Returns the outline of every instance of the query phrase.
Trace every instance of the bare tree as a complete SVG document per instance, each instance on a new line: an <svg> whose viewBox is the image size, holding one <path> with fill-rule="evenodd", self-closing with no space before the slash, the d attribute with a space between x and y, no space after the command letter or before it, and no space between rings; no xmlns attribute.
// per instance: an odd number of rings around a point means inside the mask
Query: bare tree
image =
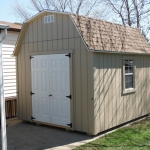
<svg viewBox="0 0 150 150"><path fill-rule="evenodd" d="M122 22L122 24L131 26L139 28L144 31L141 32L144 33L145 33L144 36L148 34L150 30L149 24L150 14L150 1L148 0L105 0L105 5L106 3L107 7L112 9L112 13L110 14L115 14L115 19L117 14L118 18L116 19L114 20L117 21Z"/></svg>
<svg viewBox="0 0 150 150"><path fill-rule="evenodd" d="M148 20L148 15L150 15L150 4L149 0L106 0L106 3L108 7L112 8L112 11L116 14L118 15L122 22L122 24L125 24L130 26L134 26L138 28L140 28L142 23L142 21L147 20Z"/></svg>
<svg viewBox="0 0 150 150"><path fill-rule="evenodd" d="M40 12L45 9L51 10L55 10L64 12L64 11L73 13L78 14L86 15L91 16L100 17L98 18L103 18L105 14L105 17L107 13L104 13L105 11L104 7L100 7L103 5L103 0L29 0L30 2L28 5L28 7L22 7L22 4L18 1L20 0L16 0L16 2L12 4L12 8L11 12L23 20L25 20L27 19L36 13ZM100 9L101 8L103 9Z"/></svg>
<svg viewBox="0 0 150 150"><path fill-rule="evenodd" d="M28 19L31 15L30 14L24 7L22 4L14 2L16 3L12 4L15 6L15 9L13 9L13 13L15 14L17 18L23 18L24 20Z"/></svg>

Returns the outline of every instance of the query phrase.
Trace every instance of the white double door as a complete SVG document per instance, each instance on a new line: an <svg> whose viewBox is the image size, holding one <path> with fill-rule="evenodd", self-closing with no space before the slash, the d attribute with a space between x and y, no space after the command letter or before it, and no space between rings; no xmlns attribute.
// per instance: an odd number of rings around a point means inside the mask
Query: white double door
<svg viewBox="0 0 150 150"><path fill-rule="evenodd" d="M70 95L70 85L69 64L69 57L64 55L67 55L65 54L53 54L49 55L38 55L34 56L31 60L32 85L32 117L34 117L36 121L38 121L48 123L65 126L70 123L70 98L65 97Z"/></svg>

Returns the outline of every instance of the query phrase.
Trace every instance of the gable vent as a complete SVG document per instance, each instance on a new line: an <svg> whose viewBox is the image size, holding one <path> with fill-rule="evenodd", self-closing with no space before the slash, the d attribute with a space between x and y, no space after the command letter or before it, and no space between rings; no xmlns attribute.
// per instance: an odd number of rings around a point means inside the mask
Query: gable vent
<svg viewBox="0 0 150 150"><path fill-rule="evenodd" d="M50 23L54 22L54 15L48 15L50 16L46 16L45 15L44 20L45 25L46 23Z"/></svg>

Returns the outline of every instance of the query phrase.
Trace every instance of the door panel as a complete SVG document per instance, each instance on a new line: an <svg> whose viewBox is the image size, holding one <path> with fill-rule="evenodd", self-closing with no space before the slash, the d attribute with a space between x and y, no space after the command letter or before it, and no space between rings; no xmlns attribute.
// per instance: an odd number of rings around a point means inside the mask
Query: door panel
<svg viewBox="0 0 150 150"><path fill-rule="evenodd" d="M49 112L49 95L48 72L48 56L46 55L41 55L37 56L33 56L35 57L31 59L32 78L32 92L36 94L33 94L32 97L32 115L35 119L35 120L39 121L44 122L50 121Z"/></svg>
<svg viewBox="0 0 150 150"><path fill-rule="evenodd" d="M65 56L65 54L52 54L54 55L49 55L49 66L50 84L50 92L52 96L50 99L50 103L51 111L50 116L51 114L51 123L59 125L68 126L66 125L70 123L70 99L65 96L71 95L70 94L70 84L69 65L69 57ZM55 98L55 103L54 101Z"/></svg>

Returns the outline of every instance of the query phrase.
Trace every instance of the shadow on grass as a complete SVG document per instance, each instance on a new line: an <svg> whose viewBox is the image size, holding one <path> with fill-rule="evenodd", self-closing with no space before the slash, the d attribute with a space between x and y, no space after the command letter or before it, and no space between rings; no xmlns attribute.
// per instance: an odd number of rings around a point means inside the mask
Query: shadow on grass
<svg viewBox="0 0 150 150"><path fill-rule="evenodd" d="M128 127L123 128L119 129L116 131L98 139L90 143L89 143L77 148L77 150L80 149L93 149L91 150L98 149L130 149L128 150L137 149L150 149L150 119L149 119L142 121L133 125L131 125Z"/></svg>

